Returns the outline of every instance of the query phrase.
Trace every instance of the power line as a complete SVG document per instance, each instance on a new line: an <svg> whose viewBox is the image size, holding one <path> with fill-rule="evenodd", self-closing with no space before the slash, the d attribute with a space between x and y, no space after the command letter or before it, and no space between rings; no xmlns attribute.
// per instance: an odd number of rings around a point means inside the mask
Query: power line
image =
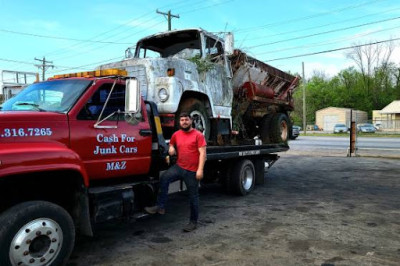
<svg viewBox="0 0 400 266"><path fill-rule="evenodd" d="M33 64L32 62L22 61L8 59L2 58L0 58L0 61L11 62L13 63L24 64L32 65Z"/></svg>
<svg viewBox="0 0 400 266"><path fill-rule="evenodd" d="M289 59L307 56L315 55L333 52L350 49L357 48L365 46L373 45L388 42L393 41L400 40L400 38L393 38L395 39L384 40L366 44L356 45L352 46L344 47L333 49L322 51L310 53L303 54L286 57L278 58L273 59L264 61L265 62L269 62L287 59Z"/></svg>
<svg viewBox="0 0 400 266"><path fill-rule="evenodd" d="M311 27L283 32L268 35L260 36L253 38L247 39L247 41L262 39L278 36L294 33L298 33L303 31L307 31L315 29L322 28L327 26L331 26L337 24L341 24L345 22L348 22L372 16L381 15L385 13L396 11L400 9L400 8L395 8L397 9L389 9L385 11L381 11L376 13L369 14L362 16L339 21L335 22L331 22L327 24ZM241 39L237 40L240 41L240 40Z"/></svg>
<svg viewBox="0 0 400 266"><path fill-rule="evenodd" d="M391 30L395 29L400 28L400 26L396 26L396 27L389 28L365 33L356 35L351 37L347 37L339 39L335 39L334 41L330 40L323 42L311 43L311 44L295 46L291 47L274 50L272 50L265 52L257 53L257 55L263 55L267 54L274 53L291 50L302 48L306 48L325 45L334 44L345 41L358 38L367 36L373 34Z"/></svg>
<svg viewBox="0 0 400 266"><path fill-rule="evenodd" d="M234 0L229 0L222 2L213 4L211 5L206 6L193 9L186 11L181 12L184 13L185 13L185 14L198 11L204 9L205 9L216 6L221 5L226 3L236 1Z"/></svg>
<svg viewBox="0 0 400 266"><path fill-rule="evenodd" d="M38 34L34 34L30 33L13 31L4 29L0 29L0 31L8 33L16 34L21 35L37 37L43 38L56 39L66 40L73 41L85 42L96 43L116 44L122 45L131 44L129 43L123 43L111 42L101 41L97 41L86 39L79 39L71 38L56 36L42 35Z"/></svg>
<svg viewBox="0 0 400 266"><path fill-rule="evenodd" d="M103 37L99 39L102 40L108 39L117 35L121 34L122 33L117 33L113 35L106 37L104 36L108 34L108 33L116 31L129 24L135 21L145 17L151 14L153 14L153 11L149 12L148 12L140 16L130 20L126 22L111 29L104 32L99 33L91 37L91 39L93 39L99 37ZM72 48L70 47L72 46L64 46L66 47L47 53L47 55L52 54L58 53L61 49L61 51L66 49L64 48ZM185 0L181 1L179 1L172 4L177 5L179 5L178 6L183 3L187 3L187 1ZM83 43L79 43L81 44L75 44L73 47L76 47ZM142 25L149 20L139 24L138 26ZM166 7L168 5L166 5L162 7Z"/></svg>
<svg viewBox="0 0 400 266"><path fill-rule="evenodd" d="M248 47L250 49L279 43L296 40L303 39L316 36L322 35L335 32L347 30L375 24L390 21L400 19L400 15L399 17L396 17L388 19L377 21L361 24L353 26L336 29L318 33L301 36L287 39L262 44Z"/></svg>
<svg viewBox="0 0 400 266"><path fill-rule="evenodd" d="M117 58L113 58L92 63L87 64L75 67L66 67L56 72L58 72L62 71L78 69L90 66L97 65L105 63L119 59L121 59L121 57L115 57ZM50 73L55 73L55 71L54 71Z"/></svg>
<svg viewBox="0 0 400 266"><path fill-rule="evenodd" d="M376 0L372 1L367 1L359 4L348 6L343 8L339 8L334 10L319 13L319 14L301 17L291 19L272 23L260 26L252 27L237 30L234 32L241 32L252 31L261 29L272 26L277 25L281 26L283 24L287 24L292 23L298 21L302 21L307 20L318 17L334 13L339 12L345 11L356 8L366 5L368 5L375 2L385 1L387 0Z"/></svg>

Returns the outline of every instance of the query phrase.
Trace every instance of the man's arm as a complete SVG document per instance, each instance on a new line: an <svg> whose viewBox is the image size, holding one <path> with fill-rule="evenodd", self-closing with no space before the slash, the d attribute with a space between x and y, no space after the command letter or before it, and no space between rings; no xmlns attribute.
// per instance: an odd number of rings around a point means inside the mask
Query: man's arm
<svg viewBox="0 0 400 266"><path fill-rule="evenodd" d="M196 178L197 180L201 180L203 177L204 171L204 167L206 159L206 146L205 146L198 148L199 154L199 163L198 168L196 174Z"/></svg>

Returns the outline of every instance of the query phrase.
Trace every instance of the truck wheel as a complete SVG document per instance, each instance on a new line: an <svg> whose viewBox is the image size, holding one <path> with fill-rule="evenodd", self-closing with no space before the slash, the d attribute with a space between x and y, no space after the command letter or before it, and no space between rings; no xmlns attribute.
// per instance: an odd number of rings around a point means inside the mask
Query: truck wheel
<svg viewBox="0 0 400 266"><path fill-rule="evenodd" d="M289 138L289 124L290 126L289 120L286 114L282 113L278 113L273 116L271 123L271 128L270 135L271 141L272 143L276 143L287 142Z"/></svg>
<svg viewBox="0 0 400 266"><path fill-rule="evenodd" d="M209 140L211 131L210 120L207 114L206 108L202 102L198 100L193 98L189 98L184 101L181 105L177 113L176 122L177 127L179 128L179 114L184 111L188 113L192 117L193 121L193 127L201 132L202 132L205 137L206 140Z"/></svg>
<svg viewBox="0 0 400 266"><path fill-rule="evenodd" d="M242 160L235 164L235 165L231 173L231 185L230 187L234 193L240 195L244 196L251 192L254 188L255 184L255 169L253 163L249 160Z"/></svg>
<svg viewBox="0 0 400 266"><path fill-rule="evenodd" d="M271 127L271 123L273 116L272 114L268 114L263 117L260 123L260 133L261 139L263 144L268 144L271 142L270 135Z"/></svg>
<svg viewBox="0 0 400 266"><path fill-rule="evenodd" d="M59 206L49 202L41 201L29 201L17 205L4 212L0 217L0 222L1 226L0 231L0 259L1 265L65 265L73 249L75 237L75 230L72 218L64 209Z"/></svg>

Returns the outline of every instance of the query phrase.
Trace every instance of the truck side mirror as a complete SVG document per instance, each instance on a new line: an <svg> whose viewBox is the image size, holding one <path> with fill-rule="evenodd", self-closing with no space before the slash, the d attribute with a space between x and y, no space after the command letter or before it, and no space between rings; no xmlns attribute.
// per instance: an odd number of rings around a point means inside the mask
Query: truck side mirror
<svg viewBox="0 0 400 266"><path fill-rule="evenodd" d="M224 39L224 46L225 54L228 55L228 56L233 54L234 50L234 39L233 34L229 32L230 33L226 33Z"/></svg>
<svg viewBox="0 0 400 266"><path fill-rule="evenodd" d="M125 109L125 113L130 114L135 114L139 112L141 107L140 104L141 103L140 98L140 92L139 85L137 79L131 78L126 80L126 88Z"/></svg>

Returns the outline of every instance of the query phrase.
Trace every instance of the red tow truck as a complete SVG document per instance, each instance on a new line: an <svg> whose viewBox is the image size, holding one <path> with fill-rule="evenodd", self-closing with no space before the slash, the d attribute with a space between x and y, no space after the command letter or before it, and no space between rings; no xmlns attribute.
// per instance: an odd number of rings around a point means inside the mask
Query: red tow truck
<svg viewBox="0 0 400 266"><path fill-rule="evenodd" d="M111 219L141 215L144 207L154 204L157 192L157 185L160 171L167 168L167 143L164 139L156 104L144 101L140 95L138 80L128 76L124 70L109 69L55 76L44 82L34 83L3 104L0 116L0 265L62 265L66 263L73 249L76 233L92 236L94 225ZM221 146L208 146L204 182L220 181L229 190L240 195L245 195L254 189L255 184L263 184L265 168L270 166L280 157L275 153L288 150L287 144L262 144L257 138L253 143Z"/></svg>

